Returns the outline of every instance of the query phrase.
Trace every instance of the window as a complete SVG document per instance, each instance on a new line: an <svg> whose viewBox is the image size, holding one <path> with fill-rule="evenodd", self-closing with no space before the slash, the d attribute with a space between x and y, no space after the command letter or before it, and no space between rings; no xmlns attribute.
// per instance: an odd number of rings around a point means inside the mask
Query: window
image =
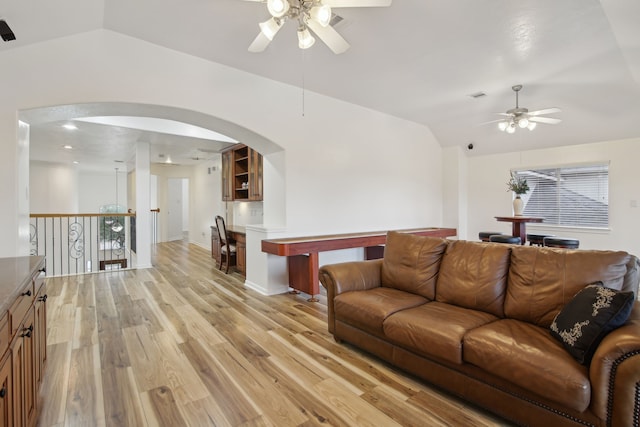
<svg viewBox="0 0 640 427"><path fill-rule="evenodd" d="M525 205L523 214L527 216L545 217L544 223L553 225L579 227L607 228L609 224L608 175L608 164L593 164L591 165L567 166L562 167L519 170L512 171L518 176L524 177L527 181L530 190L523 198Z"/></svg>

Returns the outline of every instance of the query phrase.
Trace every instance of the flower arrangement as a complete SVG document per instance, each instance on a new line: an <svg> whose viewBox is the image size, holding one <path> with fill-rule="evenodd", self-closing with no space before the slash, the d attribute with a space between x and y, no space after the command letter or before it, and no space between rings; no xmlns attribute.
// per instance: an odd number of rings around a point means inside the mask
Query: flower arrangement
<svg viewBox="0 0 640 427"><path fill-rule="evenodd" d="M529 187L527 182L525 178L518 176L512 172L511 177L507 184L508 190L506 191L511 191L519 195L527 193L529 191Z"/></svg>

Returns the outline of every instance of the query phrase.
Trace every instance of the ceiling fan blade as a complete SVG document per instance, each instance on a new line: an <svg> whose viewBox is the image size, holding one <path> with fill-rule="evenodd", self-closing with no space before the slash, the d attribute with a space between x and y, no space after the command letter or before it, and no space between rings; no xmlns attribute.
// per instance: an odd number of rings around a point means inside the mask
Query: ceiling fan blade
<svg viewBox="0 0 640 427"><path fill-rule="evenodd" d="M271 41L271 40L264 35L261 31L251 44L248 49L249 52L255 53L259 53L264 51Z"/></svg>
<svg viewBox="0 0 640 427"><path fill-rule="evenodd" d="M333 8L350 7L386 7L391 6L392 0L322 0L322 4L327 5Z"/></svg>
<svg viewBox="0 0 640 427"><path fill-rule="evenodd" d="M550 114L559 113L562 111L558 108L553 107L555 108L551 108L533 111L526 113L530 116L534 116Z"/></svg>
<svg viewBox="0 0 640 427"><path fill-rule="evenodd" d="M541 123L550 124L557 124L561 122L562 120L560 119L544 117L529 117L529 121Z"/></svg>
<svg viewBox="0 0 640 427"><path fill-rule="evenodd" d="M479 123L478 126L486 125L487 124L496 123L501 122L506 120L502 119L496 119L498 120L486 121L488 122Z"/></svg>
<svg viewBox="0 0 640 427"><path fill-rule="evenodd" d="M324 27L313 20L309 20L307 23L308 27L336 54L340 54L346 51L350 46L348 43L333 27L329 26Z"/></svg>
<svg viewBox="0 0 640 427"><path fill-rule="evenodd" d="M504 116L513 117L513 114L507 113L493 113L495 114Z"/></svg>

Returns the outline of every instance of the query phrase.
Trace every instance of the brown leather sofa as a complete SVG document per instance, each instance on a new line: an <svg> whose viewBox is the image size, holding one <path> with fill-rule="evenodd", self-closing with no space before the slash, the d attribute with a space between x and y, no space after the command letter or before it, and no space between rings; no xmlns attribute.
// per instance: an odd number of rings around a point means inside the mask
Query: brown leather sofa
<svg viewBox="0 0 640 427"><path fill-rule="evenodd" d="M349 342L437 386L518 424L536 426L639 426L640 402L640 304L637 300L640 264L636 257L625 252L557 249L441 239L388 232L384 259L327 265L320 268L320 281L327 291L328 327L336 340ZM587 367L577 362L549 332L556 315L583 287L600 280L606 287L635 293L631 315L624 325L607 334Z"/></svg>

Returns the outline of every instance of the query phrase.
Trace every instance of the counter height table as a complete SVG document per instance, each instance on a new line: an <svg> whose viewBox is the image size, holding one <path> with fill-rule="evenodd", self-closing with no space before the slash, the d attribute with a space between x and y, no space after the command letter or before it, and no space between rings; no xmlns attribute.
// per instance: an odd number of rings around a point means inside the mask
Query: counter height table
<svg viewBox="0 0 640 427"><path fill-rule="evenodd" d="M311 295L310 302L319 301L315 296L319 294L319 265L318 252L364 247L366 259L374 259L383 257L383 248L380 246L385 244L387 231L368 232L276 239L268 239L262 240L262 251L270 254L287 257L289 280L289 286L296 291L301 291ZM456 236L457 232L456 228L445 228L429 227L416 229L396 230L399 232L425 236L444 237Z"/></svg>
<svg viewBox="0 0 640 427"><path fill-rule="evenodd" d="M513 216L512 216L496 216L495 219L501 222L512 222L512 236L520 237L522 246L526 243L526 223L540 223L544 221L544 218L540 217Z"/></svg>

